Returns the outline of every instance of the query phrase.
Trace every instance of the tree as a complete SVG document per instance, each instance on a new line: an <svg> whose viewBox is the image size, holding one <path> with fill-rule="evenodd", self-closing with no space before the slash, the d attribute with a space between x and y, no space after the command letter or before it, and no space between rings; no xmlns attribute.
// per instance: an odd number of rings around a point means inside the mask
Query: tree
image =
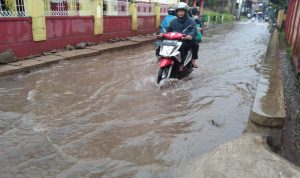
<svg viewBox="0 0 300 178"><path fill-rule="evenodd" d="M270 1L272 4L273 9L279 10L282 9L286 9L288 4L288 0L270 0Z"/></svg>

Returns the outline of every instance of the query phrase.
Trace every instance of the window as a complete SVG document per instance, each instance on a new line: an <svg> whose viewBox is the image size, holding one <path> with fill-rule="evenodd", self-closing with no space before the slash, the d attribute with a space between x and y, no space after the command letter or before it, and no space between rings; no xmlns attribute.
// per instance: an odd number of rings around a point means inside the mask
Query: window
<svg viewBox="0 0 300 178"><path fill-rule="evenodd" d="M6 5L5 4L5 0L0 0L0 11L6 11L7 9Z"/></svg>
<svg viewBox="0 0 300 178"><path fill-rule="evenodd" d="M51 0L50 4L51 6L51 11L68 11L68 4L66 0Z"/></svg>
<svg viewBox="0 0 300 178"><path fill-rule="evenodd" d="M0 16L11 17L22 16L26 16L24 2L24 0L15 0L15 2L13 3L7 4L7 1L5 0L0 0Z"/></svg>
<svg viewBox="0 0 300 178"><path fill-rule="evenodd" d="M121 7L121 11L124 12L125 12L125 8L126 10L125 5L122 5Z"/></svg>
<svg viewBox="0 0 300 178"><path fill-rule="evenodd" d="M79 0L50 0L50 5L51 15L57 16L74 15L72 16L79 15L80 7L80 5ZM85 2L84 0L83 2Z"/></svg>
<svg viewBox="0 0 300 178"><path fill-rule="evenodd" d="M25 10L24 5L24 1L22 0L16 0L16 6L17 12L24 12Z"/></svg>

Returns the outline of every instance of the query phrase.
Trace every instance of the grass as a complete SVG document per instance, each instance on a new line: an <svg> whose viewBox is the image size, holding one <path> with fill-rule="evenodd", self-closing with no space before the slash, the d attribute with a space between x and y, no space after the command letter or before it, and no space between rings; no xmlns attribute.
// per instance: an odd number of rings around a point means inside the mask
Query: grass
<svg viewBox="0 0 300 178"><path fill-rule="evenodd" d="M286 50L287 54L289 59L291 59L293 50L291 47L287 47Z"/></svg>
<svg viewBox="0 0 300 178"><path fill-rule="evenodd" d="M282 41L286 40L285 39L285 33L282 29L279 33L279 39Z"/></svg>
<svg viewBox="0 0 300 178"><path fill-rule="evenodd" d="M231 14L225 13L221 14L224 15L224 22L230 22L234 20L234 16Z"/></svg>
<svg viewBox="0 0 300 178"><path fill-rule="evenodd" d="M293 50L292 47L286 45L286 50L288 59L291 59ZM280 41L285 43L285 34L284 30L280 30L279 33L279 39Z"/></svg>
<svg viewBox="0 0 300 178"><path fill-rule="evenodd" d="M249 20L249 18L247 16L241 15L240 18L242 21Z"/></svg>
<svg viewBox="0 0 300 178"><path fill-rule="evenodd" d="M203 15L207 15L210 16L211 21L215 21L213 17L216 17L217 15L217 21L215 22L220 23L222 23L221 18L222 14L223 16L223 22L230 22L234 20L234 16L232 14L226 13L218 13L218 12L206 9L204 9L202 13Z"/></svg>
<svg viewBox="0 0 300 178"><path fill-rule="evenodd" d="M204 9L202 13L203 15L214 16L218 15L218 13L217 12L205 9Z"/></svg>

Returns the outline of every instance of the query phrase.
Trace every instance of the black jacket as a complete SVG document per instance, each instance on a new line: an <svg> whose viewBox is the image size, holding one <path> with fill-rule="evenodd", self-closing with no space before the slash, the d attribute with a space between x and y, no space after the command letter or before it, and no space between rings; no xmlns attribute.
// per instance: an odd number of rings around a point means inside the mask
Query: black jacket
<svg viewBox="0 0 300 178"><path fill-rule="evenodd" d="M168 27L167 28L167 32L178 32L183 33L184 30L186 31L184 33L184 34L189 35L191 35L195 40L197 33L195 21L191 18L187 16L183 18L177 18L171 21ZM188 28L186 27L190 27ZM187 28L187 30L185 30L186 29Z"/></svg>

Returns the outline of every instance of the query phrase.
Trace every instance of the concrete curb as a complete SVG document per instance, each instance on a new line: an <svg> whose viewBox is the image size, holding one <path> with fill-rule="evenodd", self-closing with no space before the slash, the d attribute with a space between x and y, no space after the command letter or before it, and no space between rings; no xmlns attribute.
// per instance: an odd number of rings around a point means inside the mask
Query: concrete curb
<svg viewBox="0 0 300 178"><path fill-rule="evenodd" d="M45 56L37 57L32 59L11 63L4 65L0 65L0 77L10 75L21 73L27 73L34 70L50 66L64 60L73 60L81 58L94 56L104 54L102 53L117 51L122 50L139 47L142 45L150 43L154 40L152 37L144 37L140 38L132 38L128 41L122 41L120 42L103 44L95 46L90 46L84 49L75 50L69 51L63 51L49 55Z"/></svg>
<svg viewBox="0 0 300 178"><path fill-rule="evenodd" d="M274 153L268 148L265 138L258 134L254 133L245 133L239 138L226 143L219 146L208 153L205 154L199 158L195 158L189 165L181 169L179 173L184 175L178 177L191 178L239 178L264 178L268 177L295 178L300 176L300 168Z"/></svg>
<svg viewBox="0 0 300 178"><path fill-rule="evenodd" d="M260 73L260 77L253 106L251 110L249 119L253 122L259 125L271 127L278 127L282 126L285 118L286 117L284 100L283 93L283 85L281 77L280 61L279 54L279 47L278 32L276 29L272 34L269 43L265 58L263 62L263 66Z"/></svg>

